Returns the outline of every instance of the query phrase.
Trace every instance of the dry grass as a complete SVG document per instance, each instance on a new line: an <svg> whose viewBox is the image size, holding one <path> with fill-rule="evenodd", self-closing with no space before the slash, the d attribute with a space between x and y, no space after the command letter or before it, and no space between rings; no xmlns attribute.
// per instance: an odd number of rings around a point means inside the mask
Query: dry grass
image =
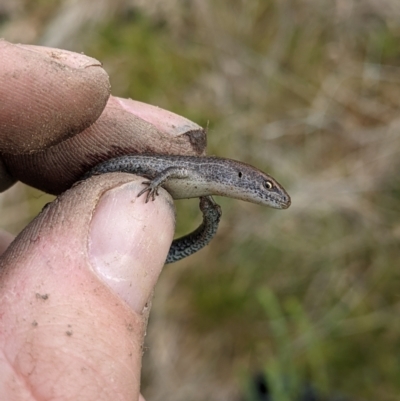
<svg viewBox="0 0 400 401"><path fill-rule="evenodd" d="M84 51L102 60L110 74L114 93L159 105L206 125L209 120L209 153L240 159L269 171L289 189L293 202L289 211L281 212L220 198L224 214L217 240L199 254L165 270L156 291L145 357L144 392L149 400L238 400L249 374L264 369L271 375L278 401L289 399L278 388L287 377L295 384L304 379L310 380L324 393L344 393L355 399L397 400L400 390L398 354L400 350L399 297L400 184L399 169L400 131L400 4L395 0L214 1L86 1L51 2L9 2L1 9L10 18L0 25L0 35L13 40L29 41ZM187 232L198 214L196 201L179 204L179 233Z"/></svg>

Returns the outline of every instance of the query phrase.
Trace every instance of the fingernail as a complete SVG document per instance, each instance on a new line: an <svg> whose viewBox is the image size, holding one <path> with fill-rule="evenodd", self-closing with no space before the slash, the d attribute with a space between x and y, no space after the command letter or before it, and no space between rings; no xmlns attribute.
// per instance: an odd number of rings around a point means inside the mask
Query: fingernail
<svg viewBox="0 0 400 401"><path fill-rule="evenodd" d="M165 261L174 234L174 213L168 198L164 196L158 196L154 202L145 203L145 196L137 197L137 195L143 187L141 181L133 181L108 191L101 197L96 208L91 222L89 240L89 257L93 268L97 275L135 311L141 314L149 299Z"/></svg>
<svg viewBox="0 0 400 401"><path fill-rule="evenodd" d="M126 110L140 118L154 125L159 131L175 136L181 135L187 133L194 133L198 132L198 135L204 135L204 129L197 124L177 114L155 106L130 99L126 99L115 97L114 99Z"/></svg>

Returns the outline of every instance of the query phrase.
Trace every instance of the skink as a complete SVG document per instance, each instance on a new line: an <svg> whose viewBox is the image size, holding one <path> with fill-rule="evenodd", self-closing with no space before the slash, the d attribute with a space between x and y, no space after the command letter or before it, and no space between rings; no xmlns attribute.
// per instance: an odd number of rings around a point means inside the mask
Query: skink
<svg viewBox="0 0 400 401"><path fill-rule="evenodd" d="M146 155L141 154L117 157L101 163L88 172L82 179L85 179L93 175L114 172L125 172L143 176L149 180L142 183L147 186L138 195L146 194L146 202L158 195L158 187L164 187L174 199L178 199L200 197L200 208L203 214L203 222L196 230L184 237L174 240L169 251L166 263L175 262L196 252L208 244L214 236L217 230L221 215L221 210L211 197L211 195L219 195L246 201L279 209L287 209L291 203L290 197L285 190L274 178L250 165L226 158L202 156Z"/></svg>

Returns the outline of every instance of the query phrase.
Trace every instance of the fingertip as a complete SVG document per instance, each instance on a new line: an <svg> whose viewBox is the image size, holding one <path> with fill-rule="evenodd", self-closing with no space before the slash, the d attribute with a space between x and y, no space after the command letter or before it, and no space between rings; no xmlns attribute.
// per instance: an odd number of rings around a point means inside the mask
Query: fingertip
<svg viewBox="0 0 400 401"><path fill-rule="evenodd" d="M77 53L63 49L54 48L42 46L32 45L18 44L13 45L18 48L44 55L58 62L75 69L84 69L90 67L102 67L102 63L96 59L86 55L82 53Z"/></svg>
<svg viewBox="0 0 400 401"><path fill-rule="evenodd" d="M19 154L36 152L59 143L82 131L96 121L101 114L107 102L110 92L110 86L108 76L98 61L80 54L63 51L59 49L46 49L34 46L17 45L4 41L0 41L0 83L1 87L0 96L0 104L5 107L0 107L0 149L2 153Z"/></svg>

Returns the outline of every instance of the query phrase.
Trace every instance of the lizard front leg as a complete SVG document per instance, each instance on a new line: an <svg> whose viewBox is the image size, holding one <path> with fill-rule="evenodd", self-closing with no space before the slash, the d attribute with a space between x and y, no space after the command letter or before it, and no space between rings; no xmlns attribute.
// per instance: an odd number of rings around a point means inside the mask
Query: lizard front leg
<svg viewBox="0 0 400 401"><path fill-rule="evenodd" d="M159 187L166 183L170 179L183 179L189 177L189 172L187 168L181 167L169 167L164 170L153 179L151 180L144 181L141 183L148 186L140 191L137 197L141 197L140 196L148 191L146 198L146 204L151 197L154 202L156 196L158 196L158 191Z"/></svg>

